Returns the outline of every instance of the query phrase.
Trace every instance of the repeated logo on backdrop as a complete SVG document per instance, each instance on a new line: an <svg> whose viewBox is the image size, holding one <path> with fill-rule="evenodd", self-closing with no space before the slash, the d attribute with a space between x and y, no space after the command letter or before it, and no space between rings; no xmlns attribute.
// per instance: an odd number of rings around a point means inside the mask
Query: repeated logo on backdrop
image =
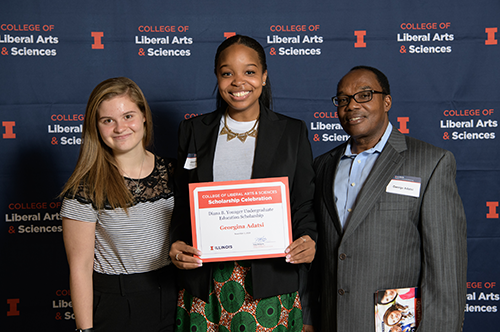
<svg viewBox="0 0 500 332"><path fill-rule="evenodd" d="M452 22L408 23L400 23L396 38L396 42L400 44L399 53L404 54L414 54L418 55L433 54L445 55L453 52L452 44L457 38L451 30ZM495 140L498 121L495 115L495 110L491 108L477 108L475 109L468 109L446 110L442 111L443 118L439 119L439 127L442 131L442 139L446 141L481 140ZM322 112L313 113L314 120L310 124L309 129L312 133L312 142L343 142L349 139L338 122L338 116L336 112ZM355 30L353 36L354 48L370 48L369 43L366 42L367 36L367 30ZM497 45L496 35L498 28L485 28L487 38L484 45ZM404 134L410 134L409 126L410 117L398 117L399 131Z"/></svg>
<svg viewBox="0 0 500 332"><path fill-rule="evenodd" d="M498 201L489 201L485 203L488 208L488 211L486 215L486 218L489 219L499 219L498 209L499 203Z"/></svg>
<svg viewBox="0 0 500 332"><path fill-rule="evenodd" d="M2 23L0 26L0 31L2 34L0 37L0 44L4 44L8 46L1 46L1 54L5 56L24 56L29 57L33 56L50 57L57 56L57 50L55 47L59 42L59 37L53 35L55 29L55 25L49 24L42 24L34 23L20 24Z"/></svg>
<svg viewBox="0 0 500 332"><path fill-rule="evenodd" d="M444 119L440 120L440 128L445 129L443 132L443 140L494 140L496 137L496 128L498 128L498 121L493 119L496 110L484 108L482 109L477 108L478 109L443 110Z"/></svg>
<svg viewBox="0 0 500 332"><path fill-rule="evenodd" d="M498 32L498 28L496 27L492 27L490 28L486 28L485 31L487 35L487 39L485 41L485 45L496 45L498 44L498 40L496 38L496 33Z"/></svg>
<svg viewBox="0 0 500 332"><path fill-rule="evenodd" d="M324 41L323 36L318 35L320 28L320 24L310 24L282 25L278 24L269 26L269 33L266 38L267 44L271 46L270 48L269 55L274 56L321 56L321 45Z"/></svg>
<svg viewBox="0 0 500 332"><path fill-rule="evenodd" d="M48 202L31 202L27 203L23 202L10 202L7 206L7 211L3 217L8 228L8 233L12 235L16 234L27 235L53 233L58 233L62 232L61 217L59 213L61 202L57 201L52 201Z"/></svg>
<svg viewBox="0 0 500 332"><path fill-rule="evenodd" d="M465 16L458 11L447 11L438 6L432 12L405 3L388 5L382 10L358 7L365 21L355 21L337 14L344 10L353 10L346 4L325 5L318 9L280 11L282 4L266 3L268 10L265 16L256 9L240 12L237 18L226 16L226 8L218 11L201 4L188 9L180 2L169 2L169 6L145 4L136 12L122 12L121 22L126 22L127 26L116 26L107 20L106 10L89 20L74 16L73 9L65 11L63 1L57 0L53 5L56 11L41 11L34 16L19 12L8 13L9 19L0 18L0 61L5 60L8 74L4 79L0 128L0 143L4 145L12 162L2 169L4 182L16 191L15 196L5 190L0 204L7 247L17 246L24 249L23 264L35 268L56 262L57 268L35 280L16 263L21 259L8 254L7 265L13 264L8 288L6 315L10 326L44 325L49 329L74 328L74 316L68 285L61 236L60 202L46 192L57 192L69 175L80 146L85 106L80 107L96 80L121 75L130 77L139 82L146 94L155 96L152 103L158 127L172 119L189 118L207 112L208 99L201 90L207 85L213 86L213 75L208 80L193 69L200 59L213 58L214 44L237 33L255 36L264 47L268 59L281 62L286 70L290 65L301 67L292 77L301 83L309 68L322 77L325 66L337 76L347 70L347 65L365 64L397 69L402 75L399 82L390 74L391 83L402 83L415 88L422 82L403 77L412 73L407 64L418 63L422 74L428 74L438 93L459 92L456 87L445 86L436 76L452 59L483 76L490 85L498 75L498 66L490 61L498 54L498 19L489 17L492 9L466 4L477 12ZM465 330L488 329L486 321L498 324L498 280L488 258L479 257L491 247L495 248L500 210L498 196L481 192L471 193L467 188L475 178L463 169L464 150L487 151L483 162L498 159L495 153L498 128L498 104L494 86L485 98L470 99L469 95L451 103L422 103L410 105L423 112L392 108L393 126L403 134L416 135L427 129L432 138L425 141L453 150L457 157L459 185L465 193L463 197L470 228L474 228L469 255L469 270ZM349 139L339 122L336 106L324 96L324 89L315 95L316 81L310 79L301 89L309 100L305 101L286 91L280 96L282 105L294 103L302 114L293 110L291 115L306 120L314 154L322 153ZM156 71L168 70L179 77L174 93L157 85L161 79ZM41 81L58 86L65 80L54 74L71 71L72 87L60 89L36 86ZM98 2L81 3L82 17L93 13ZM18 94L31 79L34 92L25 99ZM29 182L41 173L48 178L45 182L32 188ZM45 320L30 323L35 310L44 312ZM18 185L27 186L34 195L26 197ZM47 260L36 261L44 252L32 248L41 248L48 253ZM491 182L496 181L496 166L492 166ZM183 96L187 76L191 90ZM74 49L78 49L78 68L70 67L76 63ZM28 175L22 173L39 167L41 171ZM37 113L39 95L44 112ZM21 174L27 179L12 179L12 174ZM463 84L468 88L479 82L470 81ZM38 288L26 290L27 281ZM483 236L486 230L492 238L473 238ZM491 8L498 9L498 5L489 0ZM9 91L17 96L11 102ZM19 114L34 114L33 119ZM108 5L99 3L112 14ZM302 8L298 1L290 5ZM283 75L281 71L273 71L273 75ZM400 93L394 99L401 103ZM284 106L276 111L286 113ZM429 91L427 85L418 90ZM334 94L335 85L328 88ZM20 170L11 170L19 165Z"/></svg>
<svg viewBox="0 0 500 332"><path fill-rule="evenodd" d="M65 321L74 320L75 316L72 308L71 293L69 289L59 289L55 291L55 297L57 298L52 300L52 307L55 311L54 318L59 321Z"/></svg>
<svg viewBox="0 0 500 332"><path fill-rule="evenodd" d="M321 31L321 24L277 24L269 26L269 30L265 40L269 50L268 56L284 56L305 57L322 56L322 46L325 41ZM349 137L344 131L338 120L338 116L332 105L332 111L329 110L315 111L313 115L314 120L310 122L308 130L313 134L312 142L341 142L346 141ZM331 122L330 119L335 119L335 122Z"/></svg>
<svg viewBox="0 0 500 332"><path fill-rule="evenodd" d="M93 38L92 50L93 49L104 49L104 45L102 42L102 38L104 35L105 34L101 31L94 31L90 33Z"/></svg>
<svg viewBox="0 0 500 332"><path fill-rule="evenodd" d="M75 316L72 308L71 293L69 289L59 289L55 291L55 299L52 300L51 304L51 308L55 310L53 318L57 321L65 321L74 320ZM8 317L23 316L23 313L21 309L23 303L23 299L17 298L11 298L7 300L8 307L7 314Z"/></svg>
<svg viewBox="0 0 500 332"><path fill-rule="evenodd" d="M399 49L400 53L407 54L442 54L451 53L453 49L451 45L455 40L455 35L449 31L451 24L450 22L432 22L430 23L402 23L400 26L400 32L397 33L397 42L402 44Z"/></svg>
<svg viewBox="0 0 500 332"><path fill-rule="evenodd" d="M2 136L3 139L15 139L16 137L14 130L16 123L15 121L2 121L2 125L4 129L4 132Z"/></svg>
<svg viewBox="0 0 500 332"><path fill-rule="evenodd" d="M83 127L84 114L52 114L50 117L50 123L48 127L47 131L50 136L50 144L54 146L72 146L81 144L81 135Z"/></svg>
<svg viewBox="0 0 500 332"><path fill-rule="evenodd" d="M473 281L471 282L467 282L467 287L468 291L467 296L467 303L465 308L465 312L476 313L487 313L494 314L498 312L498 307L496 304L500 299L500 294L492 292L496 287L496 281Z"/></svg>
<svg viewBox="0 0 500 332"><path fill-rule="evenodd" d="M189 25L180 25L160 26L140 25L137 29L137 34L134 38L134 43L139 46L138 55L142 57L187 57L191 56L191 49L188 47L193 44L193 38L188 35L189 29Z"/></svg>

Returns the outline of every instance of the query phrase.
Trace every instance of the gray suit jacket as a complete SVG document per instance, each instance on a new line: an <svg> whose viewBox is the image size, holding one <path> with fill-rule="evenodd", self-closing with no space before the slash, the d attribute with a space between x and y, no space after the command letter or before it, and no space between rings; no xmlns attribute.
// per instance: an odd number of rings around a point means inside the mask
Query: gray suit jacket
<svg viewBox="0 0 500 332"><path fill-rule="evenodd" d="M455 184L456 165L453 153L401 134L396 128L392 133L359 194L345 230L341 228L334 199L334 178L339 161L346 147L346 143L315 159L316 180L315 207L319 235L317 256L315 265L320 295L321 331L338 331L347 332L374 331L374 294L377 290L418 286L421 290L423 313L419 331L460 331L463 321L466 293L466 274L467 262L466 239L466 221L462 203ZM420 197L416 198L386 192L386 186L397 175L419 177L421 181Z"/></svg>

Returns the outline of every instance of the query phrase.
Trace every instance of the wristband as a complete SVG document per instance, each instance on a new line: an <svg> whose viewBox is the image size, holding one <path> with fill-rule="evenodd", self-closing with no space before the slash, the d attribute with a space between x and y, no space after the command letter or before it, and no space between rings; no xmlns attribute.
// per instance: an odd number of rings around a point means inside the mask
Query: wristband
<svg viewBox="0 0 500 332"><path fill-rule="evenodd" d="M92 332L94 331L93 326L92 328L82 329L75 329L75 332Z"/></svg>

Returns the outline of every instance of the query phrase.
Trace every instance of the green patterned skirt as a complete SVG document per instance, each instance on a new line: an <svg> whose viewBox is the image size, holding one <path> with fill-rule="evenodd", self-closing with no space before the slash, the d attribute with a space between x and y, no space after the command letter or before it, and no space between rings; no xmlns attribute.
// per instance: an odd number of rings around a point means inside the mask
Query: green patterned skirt
<svg viewBox="0 0 500 332"><path fill-rule="evenodd" d="M249 261L238 261L236 262L225 262L219 263L213 273L213 284L208 303L192 296L184 290L179 292L176 317L176 331L185 332L223 331L245 332L266 331L303 331L302 310L299 298L298 292L261 299L252 299L253 289Z"/></svg>

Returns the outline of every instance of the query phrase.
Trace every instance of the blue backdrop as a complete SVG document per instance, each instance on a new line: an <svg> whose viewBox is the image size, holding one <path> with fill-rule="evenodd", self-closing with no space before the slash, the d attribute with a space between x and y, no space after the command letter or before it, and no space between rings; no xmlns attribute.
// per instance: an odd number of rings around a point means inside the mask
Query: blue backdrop
<svg viewBox="0 0 500 332"><path fill-rule="evenodd" d="M126 76L136 81L143 90L154 113L155 129L155 153L175 158L177 126L182 119L212 111L215 105L213 63L216 48L226 37L236 33L249 35L257 39L267 51L269 76L273 85L274 110L304 120L309 128L309 136L315 157L348 139L339 124L331 98L335 94L337 81L353 66L363 64L381 68L392 84L393 105L389 119L402 132L450 150L455 154L458 166L457 181L468 219L469 284L464 331L496 330L500 324L498 309L500 298L500 232L499 213L500 159L498 142L500 55L499 34L500 2L496 0L346 1L254 1L247 3L226 0L130 1L3 0L0 6L0 183L1 249L5 311L0 328L5 331L27 331L33 329L68 331L74 327L68 282L68 270L62 241L58 194L75 166L79 150L81 125L87 99L94 86L108 77Z"/></svg>

